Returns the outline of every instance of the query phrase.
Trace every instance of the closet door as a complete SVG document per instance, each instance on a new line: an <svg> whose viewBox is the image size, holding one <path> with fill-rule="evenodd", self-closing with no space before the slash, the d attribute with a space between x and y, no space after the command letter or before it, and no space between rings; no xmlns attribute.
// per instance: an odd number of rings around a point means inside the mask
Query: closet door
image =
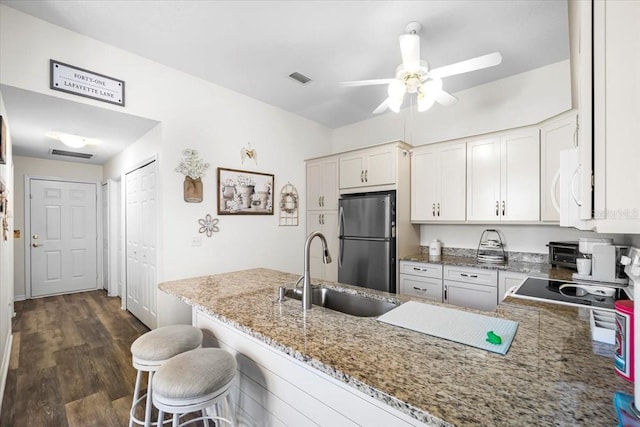
<svg viewBox="0 0 640 427"><path fill-rule="evenodd" d="M152 329L156 328L157 320L157 306L156 237L156 163L152 162L127 174L125 183L126 205L125 227L126 239L126 283L127 309L147 326Z"/></svg>

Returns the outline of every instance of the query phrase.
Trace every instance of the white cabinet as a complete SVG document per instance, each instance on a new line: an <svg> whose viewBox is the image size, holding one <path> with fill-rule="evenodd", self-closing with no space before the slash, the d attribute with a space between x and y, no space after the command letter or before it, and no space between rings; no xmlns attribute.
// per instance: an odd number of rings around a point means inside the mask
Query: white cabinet
<svg viewBox="0 0 640 427"><path fill-rule="evenodd" d="M452 221L464 221L466 216L466 143L452 143L419 147L413 150L411 162L411 222Z"/></svg>
<svg viewBox="0 0 640 427"><path fill-rule="evenodd" d="M444 301L450 304L487 311L495 309L497 305L497 270L492 270L475 268L451 266L444 266Z"/></svg>
<svg viewBox="0 0 640 427"><path fill-rule="evenodd" d="M576 113L574 112L567 116L547 122L541 126L540 133L541 155L541 208L541 221L546 222L557 222L561 219L558 208L559 196L560 151L573 148L577 145L578 118Z"/></svg>
<svg viewBox="0 0 640 427"><path fill-rule="evenodd" d="M472 221L511 221L532 222L540 220L540 158L539 130L535 128L524 128L499 136L467 142L467 220Z"/></svg>
<svg viewBox="0 0 640 427"><path fill-rule="evenodd" d="M640 133L640 48L640 1L601 1L593 2L593 118L594 132L593 136L594 184L594 218L597 232L640 233L640 192L638 186L640 175L638 164L640 157L640 145L637 140Z"/></svg>
<svg viewBox="0 0 640 427"><path fill-rule="evenodd" d="M336 157L331 157L307 161L307 210L336 210L338 202L338 161Z"/></svg>
<svg viewBox="0 0 640 427"><path fill-rule="evenodd" d="M519 285L528 275L525 273L506 271L498 271L498 303L503 300L507 291L514 286Z"/></svg>
<svg viewBox="0 0 640 427"><path fill-rule="evenodd" d="M339 180L339 185L340 189L387 185L392 185L396 183L396 175L397 147L394 145L361 150L341 155L339 162L340 167Z"/></svg>
<svg viewBox="0 0 640 427"><path fill-rule="evenodd" d="M443 301L443 288L442 275L443 269L442 265L401 261L400 264L400 278L399 293L402 295L413 296L441 302Z"/></svg>
<svg viewBox="0 0 640 427"><path fill-rule="evenodd" d="M321 212L307 212L307 232L319 231L323 233L327 241L328 247L332 260L331 264L323 264L323 258L322 245L320 239L314 239L311 245L310 258L310 270L313 278L333 281L337 281L337 272L339 243L338 234L338 216L337 211L327 211Z"/></svg>

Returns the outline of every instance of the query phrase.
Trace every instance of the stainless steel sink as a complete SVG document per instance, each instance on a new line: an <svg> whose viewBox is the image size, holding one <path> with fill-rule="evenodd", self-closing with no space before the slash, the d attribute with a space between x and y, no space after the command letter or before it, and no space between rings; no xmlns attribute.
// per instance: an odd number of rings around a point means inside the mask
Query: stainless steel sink
<svg viewBox="0 0 640 427"><path fill-rule="evenodd" d="M312 288L312 304L320 306L347 314L360 317L374 317L379 316L399 306L394 303L343 292L327 288ZM285 296L300 300L302 299L302 289L287 289Z"/></svg>

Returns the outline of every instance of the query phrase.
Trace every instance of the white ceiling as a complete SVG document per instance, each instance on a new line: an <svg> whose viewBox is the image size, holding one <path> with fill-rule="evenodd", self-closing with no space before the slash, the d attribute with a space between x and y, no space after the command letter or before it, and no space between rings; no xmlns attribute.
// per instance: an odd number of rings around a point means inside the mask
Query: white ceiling
<svg viewBox="0 0 640 427"><path fill-rule="evenodd" d="M398 38L410 21L421 22L421 56L434 68L496 51L502 52L504 62L500 66L444 79L444 89L452 93L569 58L567 2L560 0L381 1L178 1L0 0L3 4L50 22L234 90L333 128L371 118L371 112L386 96L386 86L340 87L340 81L393 77L395 68L401 61ZM294 71L307 75L314 81L304 86L287 76ZM7 112L11 115L11 102L7 102ZM12 116L12 134L17 124Z"/></svg>

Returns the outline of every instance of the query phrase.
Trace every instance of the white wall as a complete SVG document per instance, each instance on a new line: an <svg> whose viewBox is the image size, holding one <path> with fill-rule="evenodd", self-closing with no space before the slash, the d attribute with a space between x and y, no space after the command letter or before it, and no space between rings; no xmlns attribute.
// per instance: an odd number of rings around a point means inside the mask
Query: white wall
<svg viewBox="0 0 640 427"><path fill-rule="evenodd" d="M415 146L493 132L537 123L571 109L571 77L570 60L560 62L455 93L458 100L456 104L447 107L436 105L426 112L420 113L414 108L405 109L398 113L388 112L372 119L339 128L332 133L332 149L337 152L376 144L389 141L402 140Z"/></svg>
<svg viewBox="0 0 640 427"><path fill-rule="evenodd" d="M275 174L275 204L281 187L289 181L297 187L301 195L300 203L304 207L305 170L304 159L330 152L330 129L245 96L116 48L47 23L0 5L0 78L3 84L153 119L162 122L132 146L105 165L103 178L114 178L147 157L157 155L159 171L159 207L160 244L158 277L159 281L259 266L300 273L303 267L302 251L305 234L305 215L300 215L300 225L296 227L279 227L277 214L272 216L218 216L216 198L216 167L222 167L252 170ZM48 62L50 58L122 79L126 82L127 93L126 108L49 90ZM184 203L182 196L183 176L174 172L183 148L196 148L211 166L204 179L204 202L195 204ZM211 238L204 237L200 247L190 247L192 237L198 235L198 220L209 213L218 218L220 231ZM250 162L241 163L240 151L249 141L258 153L258 166Z"/></svg>
<svg viewBox="0 0 640 427"><path fill-rule="evenodd" d="M14 163L15 213L14 226L16 230L21 230L21 237L14 240L14 293L16 301L24 299L26 294L25 283L25 257L24 242L30 237L25 235L24 199L25 195L24 176L61 178L73 181L74 180L95 182L99 183L102 179L103 167L98 165L84 164L70 162L14 156Z"/></svg>
<svg viewBox="0 0 640 427"><path fill-rule="evenodd" d="M486 229L496 229L500 232L506 251L541 253L549 253L545 245L550 241L575 241L582 237L594 237L613 238L615 243L624 244L629 243L622 234L601 234L569 228L550 225L505 225L499 224L486 225L462 224L460 225L421 225L421 245L428 246L431 240L438 239L443 243L443 247L477 249L482 232Z"/></svg>
<svg viewBox="0 0 640 427"><path fill-rule="evenodd" d="M13 313L13 246L13 238L14 200L12 166L12 148L11 139L9 134L10 126L8 122L2 94L0 92L0 114L5 122L7 134L5 135L6 149L6 164L0 164L0 179L9 191L8 217L9 233L8 240L4 241L2 234L2 223L0 214L0 362L0 399L3 395L8 371L9 359L11 351L11 320ZM0 411L2 404L0 400Z"/></svg>

